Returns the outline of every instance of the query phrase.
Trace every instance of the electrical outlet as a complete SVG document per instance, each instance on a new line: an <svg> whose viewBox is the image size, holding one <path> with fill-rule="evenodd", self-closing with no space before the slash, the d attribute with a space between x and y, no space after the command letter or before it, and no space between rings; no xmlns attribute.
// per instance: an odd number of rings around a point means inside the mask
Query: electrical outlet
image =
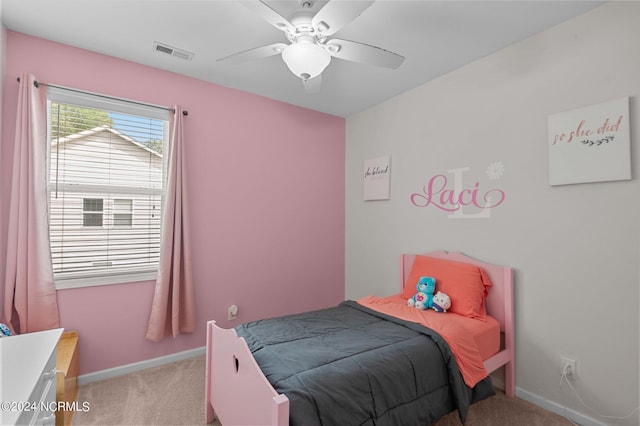
<svg viewBox="0 0 640 426"><path fill-rule="evenodd" d="M560 374L567 379L575 379L576 375L576 361L570 358L562 356L560 359L560 365L561 367Z"/></svg>
<svg viewBox="0 0 640 426"><path fill-rule="evenodd" d="M237 316L238 311L238 307L235 305L231 305L228 309L228 320L235 320Z"/></svg>
<svg viewBox="0 0 640 426"><path fill-rule="evenodd" d="M231 305L228 309L228 320L232 320L236 319L238 309L236 305Z"/></svg>

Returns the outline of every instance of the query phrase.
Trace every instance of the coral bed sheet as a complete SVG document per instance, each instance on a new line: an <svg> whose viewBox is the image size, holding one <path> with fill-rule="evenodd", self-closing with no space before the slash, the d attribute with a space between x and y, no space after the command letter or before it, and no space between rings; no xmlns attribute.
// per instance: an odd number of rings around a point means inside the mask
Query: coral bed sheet
<svg viewBox="0 0 640 426"><path fill-rule="evenodd" d="M488 375L484 365L484 361L499 351L500 347L500 327L498 322L489 316L485 322L452 313L439 313L433 310L421 310L407 305L407 300L400 294L386 297L370 296L357 300L358 303L370 309L408 321L418 323L435 331L442 336L452 350L457 363L466 385L472 388Z"/></svg>

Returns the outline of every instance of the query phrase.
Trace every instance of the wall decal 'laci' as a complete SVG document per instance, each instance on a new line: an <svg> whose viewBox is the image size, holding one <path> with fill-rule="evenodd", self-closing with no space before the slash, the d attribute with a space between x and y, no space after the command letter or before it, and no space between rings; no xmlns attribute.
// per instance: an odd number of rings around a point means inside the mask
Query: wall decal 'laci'
<svg viewBox="0 0 640 426"><path fill-rule="evenodd" d="M465 174L471 171L471 167L464 167L447 170L446 174L436 174L430 177L420 192L412 193L409 200L413 206L421 208L431 207L450 213L447 218L458 219L485 219L491 217L491 210L501 205L505 201L506 195L504 190L496 187L488 188L481 185L480 180L476 180L472 185L468 185L469 179L465 180ZM489 179L493 181L501 179L504 175L505 168L502 162L493 162L486 169L485 173Z"/></svg>

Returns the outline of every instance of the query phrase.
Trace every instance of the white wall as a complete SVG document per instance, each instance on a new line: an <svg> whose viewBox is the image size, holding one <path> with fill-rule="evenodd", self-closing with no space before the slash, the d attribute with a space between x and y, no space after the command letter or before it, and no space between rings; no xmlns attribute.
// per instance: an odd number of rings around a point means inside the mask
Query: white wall
<svg viewBox="0 0 640 426"><path fill-rule="evenodd" d="M585 402L604 415L623 416L638 406L639 310L639 288L640 183L637 177L640 160L640 111L637 104L640 91L640 3L612 2L347 119L346 202L346 298L398 292L398 255L402 252L420 252L437 249L456 250L487 261L513 266L516 280L516 384L520 395L576 411L582 417L616 425L638 425L638 413L625 420L603 418L581 405L567 385L560 386L559 357L565 355L577 360L576 388ZM550 187L548 183L547 115L630 96L632 160L633 180ZM421 209L410 204L410 194L420 192L431 176L443 173L454 187L452 169L469 167L460 181L465 189L479 183L481 193L493 187L505 191L506 201L490 211L490 218L452 218L432 205ZM391 201L362 202L363 159L391 155ZM492 162L501 162L505 169L502 178L491 180L485 172ZM466 207L465 214L480 213Z"/></svg>

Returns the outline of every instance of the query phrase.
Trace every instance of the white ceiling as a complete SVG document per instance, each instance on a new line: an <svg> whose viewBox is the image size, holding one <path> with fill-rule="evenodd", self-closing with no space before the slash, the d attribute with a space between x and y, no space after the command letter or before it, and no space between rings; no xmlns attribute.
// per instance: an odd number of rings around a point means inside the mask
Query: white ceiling
<svg viewBox="0 0 640 426"><path fill-rule="evenodd" d="M285 35L238 2L230 0L1 0L1 19L8 29L117 57L339 116L346 117L408 90L598 6L602 1L476 1L379 0L334 35L340 38L377 46L405 56L404 62L396 71L334 59L322 75L322 89L317 93L307 95L300 80L290 72L279 55L239 65L220 65L216 60L236 52L277 42L286 42ZM185 61L153 50L154 40L196 54L191 61ZM286 18L301 7L297 0L282 1L264 0ZM313 9L319 9L326 0L318 0Z"/></svg>

